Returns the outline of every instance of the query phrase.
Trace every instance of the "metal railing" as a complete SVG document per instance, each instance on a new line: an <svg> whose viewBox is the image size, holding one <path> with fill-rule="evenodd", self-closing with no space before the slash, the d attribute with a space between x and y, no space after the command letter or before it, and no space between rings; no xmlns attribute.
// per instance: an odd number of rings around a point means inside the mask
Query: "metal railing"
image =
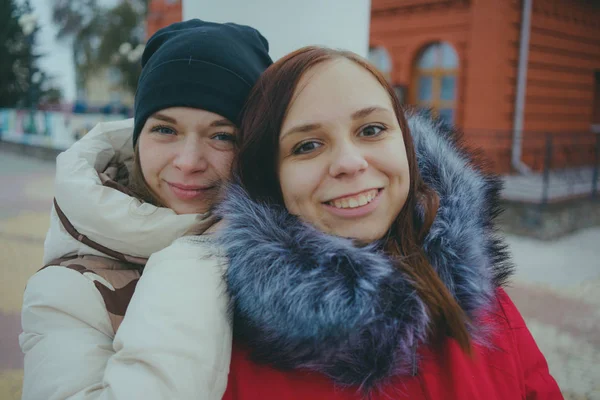
<svg viewBox="0 0 600 400"><path fill-rule="evenodd" d="M494 171L503 175L505 182L503 197L508 200L545 205L570 199L588 197L596 200L600 198L600 134L592 132L565 132L555 133L533 132L522 132L522 162L530 168L530 172L518 172L511 167L512 139L512 132L489 131L485 132L465 132L465 141L469 147L482 149L486 158L490 160Z"/></svg>

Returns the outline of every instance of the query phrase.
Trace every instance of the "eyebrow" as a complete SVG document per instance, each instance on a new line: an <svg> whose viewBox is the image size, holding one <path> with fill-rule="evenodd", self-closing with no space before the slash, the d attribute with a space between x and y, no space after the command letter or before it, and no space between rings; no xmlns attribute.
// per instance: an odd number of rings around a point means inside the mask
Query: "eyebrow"
<svg viewBox="0 0 600 400"><path fill-rule="evenodd" d="M390 111L386 108L381 107L377 106L372 106L374 107L370 107L364 108L353 113L351 117L354 120L360 119L365 117L373 113L374 112L382 111L386 112Z"/></svg>
<svg viewBox="0 0 600 400"><path fill-rule="evenodd" d="M319 129L323 125L316 123L312 123L298 126L290 129L282 134L280 137L281 140L285 136L290 135L296 133L304 133L312 131ZM351 116L352 119L355 120L363 118L369 115L374 112L380 111L389 112L387 108L376 106L371 107L367 107L354 112Z"/></svg>
<svg viewBox="0 0 600 400"><path fill-rule="evenodd" d="M213 127L232 127L236 128L236 125L234 124L230 121L224 118L222 119L216 120L211 123L210 126Z"/></svg>
<svg viewBox="0 0 600 400"><path fill-rule="evenodd" d="M228 120L224 118L211 122L209 126L212 127L236 127L233 123ZM161 113L156 113L152 115L151 114L150 118L157 119L166 122L174 124L178 124L176 119Z"/></svg>
<svg viewBox="0 0 600 400"><path fill-rule="evenodd" d="M290 129L282 134L280 138L281 139L285 136L290 135L296 133L304 133L316 130L320 128L321 128L322 124L304 124L306 125L301 125Z"/></svg>
<svg viewBox="0 0 600 400"><path fill-rule="evenodd" d="M176 120L173 118L163 114L157 113L155 113L150 116L150 118L151 118L160 120L174 124L176 124Z"/></svg>

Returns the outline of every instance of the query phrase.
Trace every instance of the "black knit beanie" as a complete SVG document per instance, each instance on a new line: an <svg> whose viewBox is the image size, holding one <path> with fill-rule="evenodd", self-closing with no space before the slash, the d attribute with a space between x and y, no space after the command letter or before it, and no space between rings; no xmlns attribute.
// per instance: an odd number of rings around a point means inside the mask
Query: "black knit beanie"
<svg viewBox="0 0 600 400"><path fill-rule="evenodd" d="M250 90L260 75L272 62L268 54L268 42L255 28L231 23L224 24L207 22L195 19L173 24L158 31L149 39L142 57L142 71L135 96L134 115L135 122L133 140L134 146L146 121L153 113L169 107L192 107L216 113L239 125L239 115Z"/></svg>

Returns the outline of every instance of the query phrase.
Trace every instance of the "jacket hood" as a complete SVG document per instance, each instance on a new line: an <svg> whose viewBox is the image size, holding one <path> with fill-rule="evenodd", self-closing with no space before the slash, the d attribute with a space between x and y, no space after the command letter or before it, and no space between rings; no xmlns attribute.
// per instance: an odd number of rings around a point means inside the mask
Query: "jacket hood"
<svg viewBox="0 0 600 400"><path fill-rule="evenodd" d="M121 121L100 123L70 148L58 156L56 161L55 202L52 209L50 229L46 237L44 253L44 265L58 258L73 255L90 255L107 256L141 264L153 253L166 247L175 239L183 235L203 215L178 215L170 209L157 207L139 200L128 193L126 186L129 171L133 163L133 147L132 143L133 119Z"/></svg>
<svg viewBox="0 0 600 400"><path fill-rule="evenodd" d="M415 352L418 344L427 342L429 319L426 307L406 275L394 266L377 244L358 248L350 240L321 233L280 207L253 202L240 186L232 186L219 211L227 220L227 227L220 237L231 264L226 275L237 340L247 346L255 362L270 364L281 369L308 369L325 374L341 385L358 385L365 389L373 388L390 376L407 373L416 367ZM501 182L494 176L484 174L462 148L456 133L418 114L408 113L407 117L415 145L419 166L423 179L440 196L440 206L435 220L424 242L426 255L442 280L472 321L468 327L475 341L484 342L486 328L477 323L478 317L493 309L496 289L504 283L512 269L505 247L494 228L493 221L499 211L498 199Z"/></svg>

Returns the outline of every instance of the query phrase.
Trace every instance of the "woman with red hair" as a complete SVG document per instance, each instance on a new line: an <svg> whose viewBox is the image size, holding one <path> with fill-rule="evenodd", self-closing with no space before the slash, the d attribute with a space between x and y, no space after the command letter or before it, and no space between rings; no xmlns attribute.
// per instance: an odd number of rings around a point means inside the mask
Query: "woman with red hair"
<svg viewBox="0 0 600 400"><path fill-rule="evenodd" d="M311 46L297 51L276 62L260 77L249 98L241 124L237 173L241 184L232 186L218 212L227 222L221 238L230 263L226 276L234 319L234 349L225 399L409 399L561 399L561 395L543 357L522 318L503 288L512 268L504 245L494 226L501 181L482 171L477 162L463 151L455 132L418 114L403 111L389 84L373 67L355 54Z"/></svg>

